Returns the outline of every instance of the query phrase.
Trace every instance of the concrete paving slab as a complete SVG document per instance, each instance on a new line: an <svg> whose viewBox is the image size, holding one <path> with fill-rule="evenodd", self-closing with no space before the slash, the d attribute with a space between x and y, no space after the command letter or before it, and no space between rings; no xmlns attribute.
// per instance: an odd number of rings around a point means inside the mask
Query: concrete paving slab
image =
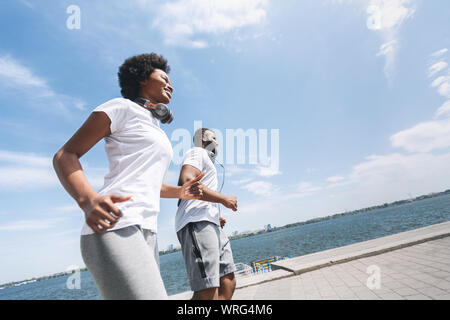
<svg viewBox="0 0 450 320"><path fill-rule="evenodd" d="M450 222L447 222L390 236L303 256L281 261L276 263L280 268L274 271L256 276L237 277L237 287L233 300L313 299L370 300L385 299L389 300L404 299L420 300L431 299L448 300L450 296L450 255L447 250L450 243ZM375 265L380 268L381 276L381 288L369 289L367 279L371 275L367 273L367 266ZM193 292L189 291L168 297L172 299L182 300L191 298Z"/></svg>
<svg viewBox="0 0 450 320"><path fill-rule="evenodd" d="M350 245L328 250L306 255L283 260L272 264L273 269L279 268L298 274L318 269L338 263L342 263L371 256L376 255L410 246L416 245L428 241L444 238L450 236L450 222L447 222L397 234Z"/></svg>

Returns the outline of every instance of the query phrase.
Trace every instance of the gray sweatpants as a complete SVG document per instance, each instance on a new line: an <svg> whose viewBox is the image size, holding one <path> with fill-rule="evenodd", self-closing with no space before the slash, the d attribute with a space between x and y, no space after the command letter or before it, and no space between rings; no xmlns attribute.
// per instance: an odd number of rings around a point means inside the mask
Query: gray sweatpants
<svg viewBox="0 0 450 320"><path fill-rule="evenodd" d="M103 299L123 300L128 299L139 300L137 299L147 300L168 299L167 294L160 274L159 263L159 255L156 234L150 231L135 225L101 234L82 235L80 242L82 256L85 263L96 284Z"/></svg>

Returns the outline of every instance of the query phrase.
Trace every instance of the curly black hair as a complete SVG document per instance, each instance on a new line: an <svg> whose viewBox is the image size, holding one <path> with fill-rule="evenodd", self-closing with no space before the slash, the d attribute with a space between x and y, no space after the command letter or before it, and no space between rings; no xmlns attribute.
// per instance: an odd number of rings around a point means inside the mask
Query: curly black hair
<svg viewBox="0 0 450 320"><path fill-rule="evenodd" d="M144 54L134 56L129 58L120 66L118 74L120 89L121 87L121 93L123 97L134 101L139 95L140 86L139 82L144 81L148 78L155 69L160 69L167 73L170 73L170 67L166 59L161 55L154 53Z"/></svg>

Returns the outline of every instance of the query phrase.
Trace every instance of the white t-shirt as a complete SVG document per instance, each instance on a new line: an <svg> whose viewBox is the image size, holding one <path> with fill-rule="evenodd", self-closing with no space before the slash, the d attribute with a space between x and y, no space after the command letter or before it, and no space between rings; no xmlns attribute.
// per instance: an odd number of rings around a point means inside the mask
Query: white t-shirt
<svg viewBox="0 0 450 320"><path fill-rule="evenodd" d="M199 200L181 200L180 204L178 208L175 220L176 233L187 224L191 222L205 221L209 221L218 225L220 225L219 220L219 215L218 204ZM206 171L204 177L200 180L206 187L214 191L217 191L218 180L217 177L217 171L213 163L209 157L205 149L198 147L194 147L186 152L183 159L182 166L186 165L190 165L202 171Z"/></svg>
<svg viewBox="0 0 450 320"><path fill-rule="evenodd" d="M122 98L115 98L95 108L93 112L104 112L111 120L110 128L111 134L105 137L105 148L109 164L109 173L105 176L103 187L97 192L101 195L109 195L114 194L124 196L133 196L130 200L114 204L122 211L123 215L119 220L114 228L107 230L114 230L133 225L139 225L143 228L157 232L157 216L160 210L160 192L165 174L170 164L173 154L172 146L165 132L160 128L158 120L147 110L130 100ZM85 222L82 231L82 235L95 233Z"/></svg>

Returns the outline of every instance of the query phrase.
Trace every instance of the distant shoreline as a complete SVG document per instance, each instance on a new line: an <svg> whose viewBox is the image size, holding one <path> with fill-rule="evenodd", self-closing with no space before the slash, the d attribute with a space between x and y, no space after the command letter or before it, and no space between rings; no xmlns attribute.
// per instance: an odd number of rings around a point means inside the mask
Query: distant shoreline
<svg viewBox="0 0 450 320"><path fill-rule="evenodd" d="M229 237L230 240L235 240L275 231L299 226L318 222L326 220L335 219L344 216L352 215L364 212L397 206L404 204L423 200L425 199L437 197L450 194L450 189L444 190L446 191L436 193L432 193L425 195L418 196L414 198L410 199L400 200L390 203L385 203L383 204L355 210L347 212L335 214L323 217L310 219L306 221L298 222L289 224L279 227L272 227L272 229L267 231L263 229L261 230L248 233L245 233L234 236ZM179 248L168 251L160 251L160 255L170 254L182 250Z"/></svg>
<svg viewBox="0 0 450 320"><path fill-rule="evenodd" d="M82 272L87 271L87 268L82 268L78 269L70 270L69 271L57 273L56 274L48 275L40 277L36 277L29 279L18 281L2 284L0 285L0 289L3 289L11 287L24 285L30 283L36 282L44 280L47 280L51 278L55 278L68 275L73 274L77 272Z"/></svg>
<svg viewBox="0 0 450 320"><path fill-rule="evenodd" d="M261 234L278 231L280 230L299 226L318 222L356 214L369 211L397 206L408 203L414 202L446 195L450 195L450 189L445 190L444 192L432 193L426 195L422 195L414 198L396 201L391 203L387 203L342 213L335 214L323 217L310 219L306 221L288 224L280 227L274 227L270 230L261 230L229 237L230 240L235 240ZM88 270L85 268L79 268L81 269L67 271L45 276L18 281L0 284L0 290L11 287L18 286L47 279L59 277L72 274L76 272L83 272ZM168 254L180 251L180 248L168 251L159 251L160 255Z"/></svg>

